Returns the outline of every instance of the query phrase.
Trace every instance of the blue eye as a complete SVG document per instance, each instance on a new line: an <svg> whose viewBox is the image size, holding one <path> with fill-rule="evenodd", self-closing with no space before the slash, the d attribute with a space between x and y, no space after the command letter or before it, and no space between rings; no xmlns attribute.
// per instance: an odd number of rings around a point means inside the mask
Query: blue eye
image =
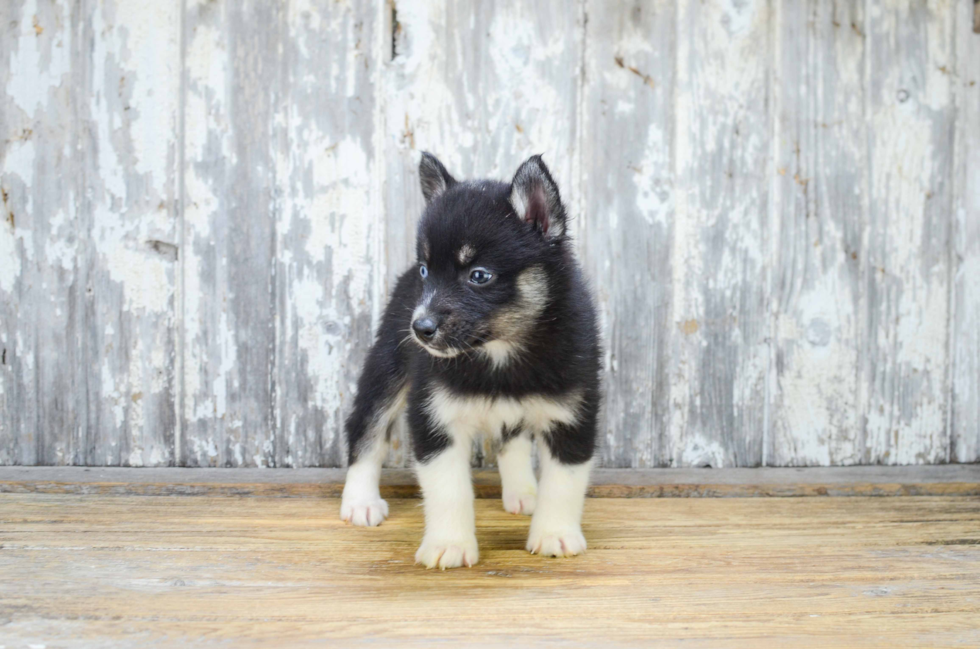
<svg viewBox="0 0 980 649"><path fill-rule="evenodd" d="M427 277L428 273L428 272L427 268L425 264L421 264L419 270L420 274L423 279Z"/></svg>
<svg viewBox="0 0 980 649"><path fill-rule="evenodd" d="M472 284L481 285L488 283L493 277L492 273L482 268L472 270L469 276L469 280Z"/></svg>

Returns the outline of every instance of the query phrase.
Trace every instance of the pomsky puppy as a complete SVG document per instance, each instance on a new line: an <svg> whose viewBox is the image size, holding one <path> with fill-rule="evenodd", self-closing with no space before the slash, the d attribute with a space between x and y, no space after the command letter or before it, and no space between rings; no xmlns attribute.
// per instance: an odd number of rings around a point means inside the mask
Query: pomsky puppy
<svg viewBox="0 0 980 649"><path fill-rule="evenodd" d="M599 346L595 308L567 234L568 218L555 182L539 155L522 163L510 184L492 180L456 181L433 155L424 152L418 169L426 205L417 231L417 263L399 278L359 381L354 407L346 422L349 462L340 518L355 525L374 526L383 522L389 510L379 491L380 472L393 426L404 416L410 429L418 479L424 499L425 535L414 559L429 568L471 566L478 562L470 465L472 441L476 435L492 435L502 444L498 457L505 511L532 516L527 551L555 557L578 555L587 548L581 529L582 510L596 442L597 417L600 405ZM537 439L540 452L540 486L536 480L532 464L532 437Z"/></svg>

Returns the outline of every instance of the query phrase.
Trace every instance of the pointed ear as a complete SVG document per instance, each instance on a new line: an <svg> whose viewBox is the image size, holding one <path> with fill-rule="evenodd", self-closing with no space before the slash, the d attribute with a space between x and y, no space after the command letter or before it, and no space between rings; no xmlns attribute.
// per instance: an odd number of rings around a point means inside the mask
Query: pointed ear
<svg viewBox="0 0 980 649"><path fill-rule="evenodd" d="M549 239L559 239L566 233L566 215L560 199L558 188L540 155L535 155L524 162L516 173L511 186L511 203L518 217L534 225Z"/></svg>
<svg viewBox="0 0 980 649"><path fill-rule="evenodd" d="M419 174L421 187L427 206L433 200L456 183L455 179L451 176L439 160L433 155L427 152L423 152L419 165Z"/></svg>

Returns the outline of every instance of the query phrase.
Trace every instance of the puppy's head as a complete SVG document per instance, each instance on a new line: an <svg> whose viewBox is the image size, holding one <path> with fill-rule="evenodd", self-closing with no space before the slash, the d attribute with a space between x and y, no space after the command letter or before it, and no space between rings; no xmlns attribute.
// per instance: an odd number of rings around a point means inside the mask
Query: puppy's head
<svg viewBox="0 0 980 649"><path fill-rule="evenodd" d="M417 270L422 287L421 298L412 316L412 337L433 356L450 357L473 350L488 354L495 364L502 364L524 344L549 300L552 288L546 268L549 259L554 259L567 239L567 219L556 185L540 156L533 156L522 164L510 184L493 181L456 181L433 155L423 152L419 170L426 207L419 226L417 242Z"/></svg>

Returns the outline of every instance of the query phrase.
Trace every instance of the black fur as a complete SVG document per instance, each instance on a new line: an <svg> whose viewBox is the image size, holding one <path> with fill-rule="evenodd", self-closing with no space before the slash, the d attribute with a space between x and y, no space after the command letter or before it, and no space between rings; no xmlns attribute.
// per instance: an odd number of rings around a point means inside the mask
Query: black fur
<svg viewBox="0 0 980 649"><path fill-rule="evenodd" d="M419 175L427 203L417 233L417 262L399 278L358 385L354 409L346 422L351 464L355 462L372 434L372 423L403 388L408 387L407 417L417 461L424 463L448 445L451 438L432 421L425 407L434 385L442 386L458 394L492 397L558 396L576 391L583 395L576 425L556 425L542 437L554 456L565 464L577 464L589 460L594 453L599 402L599 340L594 307L567 234L567 217L558 189L539 155L522 164L511 184L490 180L460 182L453 179L435 157L424 153ZM413 314L426 292L435 292L426 312L439 321L439 332L429 345L435 352L458 352L453 358L441 358L426 351L411 330ZM481 347L504 332L507 339L519 340L521 351L497 369ZM547 287L545 304L531 305L521 301L517 278L538 277ZM486 285L474 285L470 280L473 269L484 269L494 276ZM476 255L465 264L459 264L458 253L465 243ZM519 429L500 431L505 442L520 433ZM516 314L503 326L495 325L504 313ZM519 316L534 306L539 312L532 319ZM519 200L511 201L515 189ZM420 274L425 264L427 277Z"/></svg>
<svg viewBox="0 0 980 649"><path fill-rule="evenodd" d="M443 192L449 187L455 184L455 180L447 171L440 161L434 156L427 152L423 152L419 167L420 179L420 183L424 199L428 204L434 197Z"/></svg>

